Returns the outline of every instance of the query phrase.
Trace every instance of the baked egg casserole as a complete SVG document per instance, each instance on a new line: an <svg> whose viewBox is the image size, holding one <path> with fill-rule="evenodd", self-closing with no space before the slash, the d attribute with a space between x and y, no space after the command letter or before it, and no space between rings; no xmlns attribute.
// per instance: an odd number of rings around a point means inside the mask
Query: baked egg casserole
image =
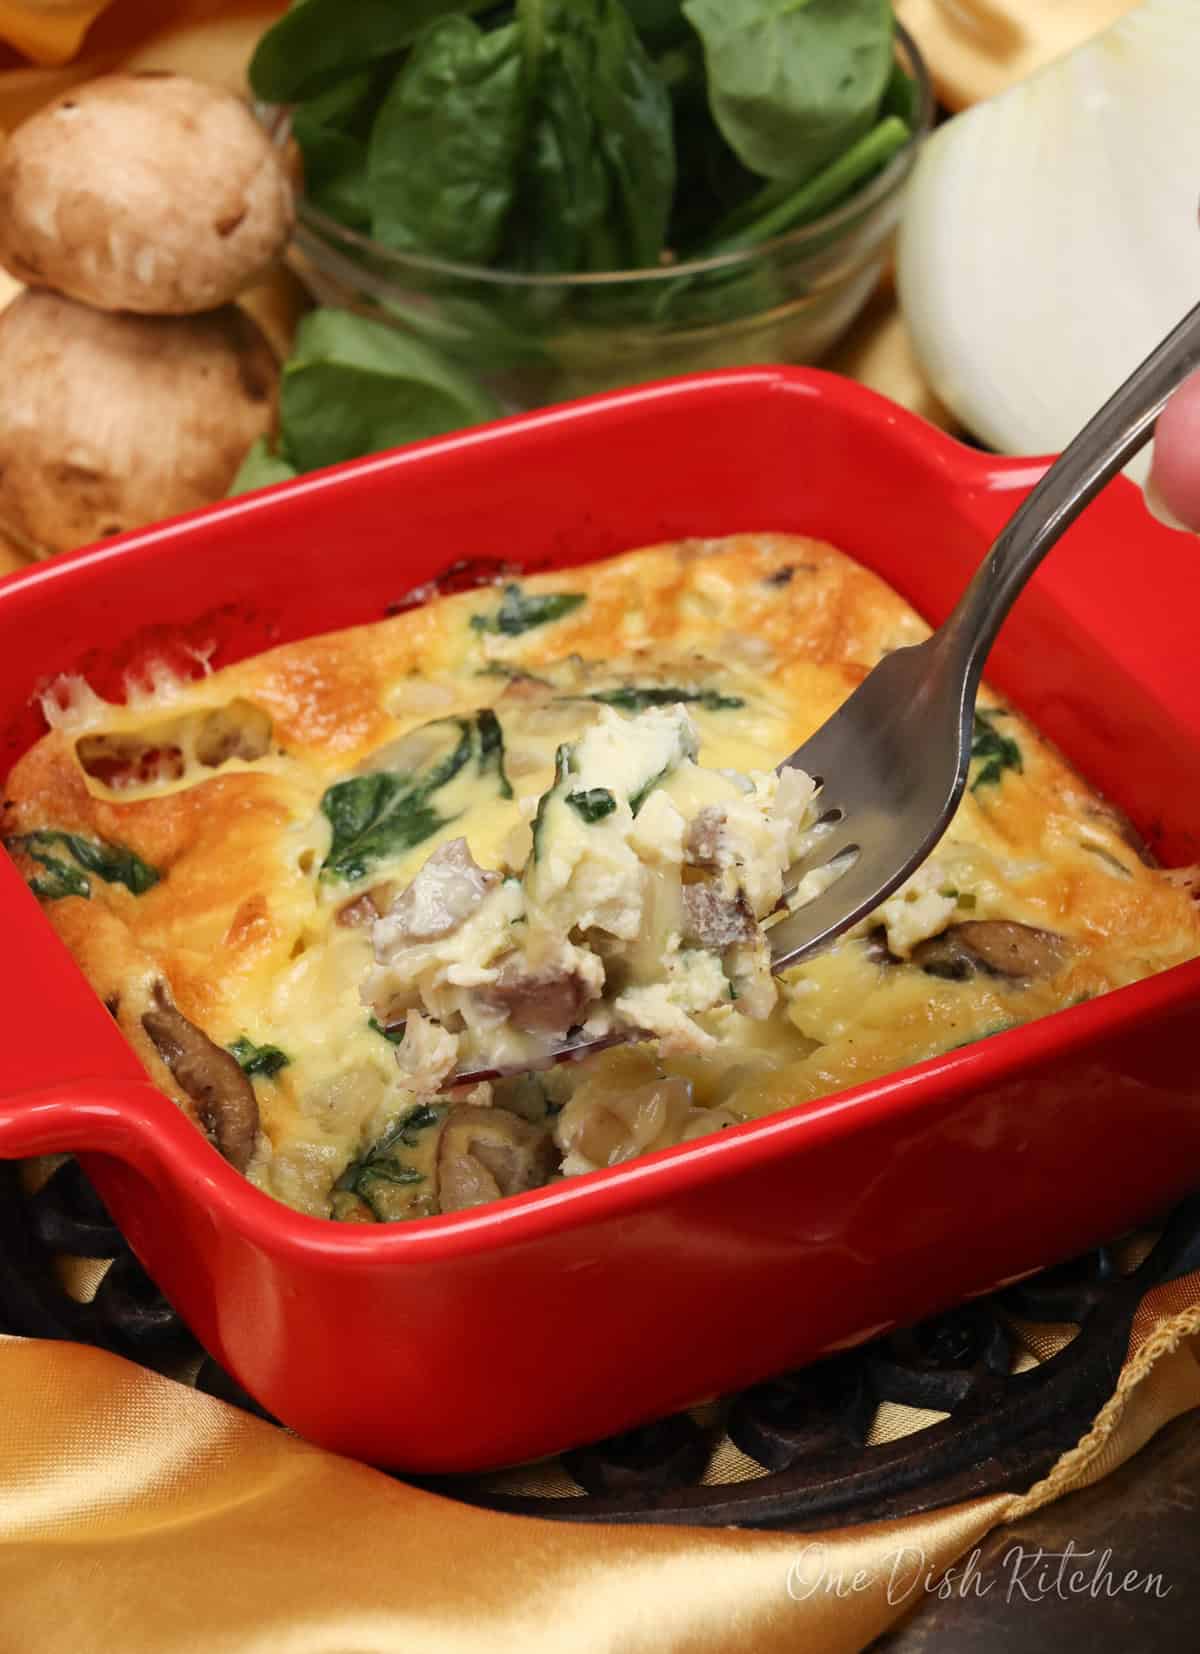
<svg viewBox="0 0 1200 1654"><path fill-rule="evenodd" d="M154 1079L238 1169L268 1193L309 1214L370 1223L456 1211L690 1139L869 1080L1184 962L1200 953L1193 874L1148 866L1126 824L1011 707L981 692L968 790L943 841L916 874L857 929L778 979L769 970L769 927L795 860L814 864L796 899L822 888L820 796L808 776L775 768L821 724L885 653L927 636L927 625L877 577L823 542L764 533L659 546L577 569L512 578L428 601L370 625L294 643L186 683L166 672L111 705L77 679L59 681L42 699L51 729L9 774L0 833L48 916ZM544 1071L526 1071L565 1038L639 1037Z"/></svg>

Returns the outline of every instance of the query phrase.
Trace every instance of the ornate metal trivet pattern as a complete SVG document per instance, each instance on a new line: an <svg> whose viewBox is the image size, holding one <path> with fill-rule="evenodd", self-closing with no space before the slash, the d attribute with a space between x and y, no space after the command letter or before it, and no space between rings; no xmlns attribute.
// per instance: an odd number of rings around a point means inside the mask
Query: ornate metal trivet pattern
<svg viewBox="0 0 1200 1654"><path fill-rule="evenodd" d="M681 1414L564 1455L559 1463L528 1478L536 1488L555 1482L554 1492L510 1492L511 1478L426 1478L422 1484L454 1498L515 1513L580 1521L656 1522L810 1529L906 1516L986 1493L1027 1487L1082 1435L1116 1384L1137 1303L1150 1287L1200 1268L1199 1195L1180 1205L1138 1267L1122 1274L1115 1248L1103 1247L1017 1286L817 1365L745 1390L703 1413ZM198 1388L266 1416L204 1352L134 1259L75 1161L66 1161L36 1195L24 1195L18 1167L0 1162L0 1331L91 1343L174 1375L194 1373ZM55 1254L113 1260L90 1303L79 1303L64 1290ZM1079 1329L1055 1354L1014 1371L1018 1327L1032 1324ZM895 1439L877 1441L871 1431L883 1403L922 1410L934 1419Z"/></svg>

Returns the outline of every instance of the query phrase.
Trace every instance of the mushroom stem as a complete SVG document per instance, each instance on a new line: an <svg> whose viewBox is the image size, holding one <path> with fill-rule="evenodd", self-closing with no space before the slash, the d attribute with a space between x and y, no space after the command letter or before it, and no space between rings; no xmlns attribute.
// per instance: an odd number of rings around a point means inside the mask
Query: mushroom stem
<svg viewBox="0 0 1200 1654"><path fill-rule="evenodd" d="M179 1086L195 1103L202 1125L221 1153L238 1171L245 1172L254 1147L259 1122L257 1102L253 1086L234 1057L183 1016L172 1001L163 982L154 986L154 1009L142 1014L143 1028Z"/></svg>

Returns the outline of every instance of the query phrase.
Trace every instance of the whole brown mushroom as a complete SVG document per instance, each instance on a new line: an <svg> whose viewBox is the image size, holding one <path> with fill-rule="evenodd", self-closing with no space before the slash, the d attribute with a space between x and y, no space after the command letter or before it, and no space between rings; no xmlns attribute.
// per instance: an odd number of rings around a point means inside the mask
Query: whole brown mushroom
<svg viewBox="0 0 1200 1654"><path fill-rule="evenodd" d="M234 305L195 317L158 318L104 313L45 291L28 291L0 312L0 533L43 556L208 504L226 493L248 448L275 425L278 366L256 323Z"/></svg>
<svg viewBox="0 0 1200 1654"><path fill-rule="evenodd" d="M243 102L224 92L176 74L111 74L72 88L16 128L0 156L0 262L21 281L55 290L101 309L163 315L192 314L223 305L261 276L287 243L293 221L293 197L281 157Z"/></svg>

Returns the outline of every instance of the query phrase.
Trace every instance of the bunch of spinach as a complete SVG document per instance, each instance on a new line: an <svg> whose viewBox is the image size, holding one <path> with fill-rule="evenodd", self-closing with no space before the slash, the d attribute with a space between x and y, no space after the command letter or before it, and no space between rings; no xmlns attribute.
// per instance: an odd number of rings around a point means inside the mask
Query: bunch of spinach
<svg viewBox="0 0 1200 1654"><path fill-rule="evenodd" d="M703 327L770 312L787 297L771 263L726 263L670 281L599 284L573 290L509 281L482 299L480 269L536 276L643 270L745 250L806 224L854 197L908 140L917 121L917 89L894 59L891 0L298 0L260 42L250 68L257 96L291 106L292 129L303 157L307 199L329 217L391 249L429 259L422 281L438 298L389 303L390 326L344 311L318 311L303 323L283 376L279 441L255 445L234 484L237 493L328 464L488 420L502 410L475 376L498 374L537 402L542 379L562 394L541 340L563 306L589 325Z"/></svg>
<svg viewBox="0 0 1200 1654"><path fill-rule="evenodd" d="M892 0L477 0L300 0L262 39L249 70L253 89L263 99L291 104L311 199L331 215L396 249L513 271L556 274L654 268L661 260L748 245L810 220L861 185L907 139L915 116L912 82L894 64Z"/></svg>

